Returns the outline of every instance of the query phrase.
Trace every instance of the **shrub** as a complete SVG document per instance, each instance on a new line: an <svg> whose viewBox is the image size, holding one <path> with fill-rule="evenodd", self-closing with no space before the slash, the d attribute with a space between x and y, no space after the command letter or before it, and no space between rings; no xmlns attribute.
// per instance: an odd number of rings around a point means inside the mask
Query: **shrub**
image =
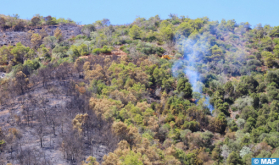
<svg viewBox="0 0 279 165"><path fill-rule="evenodd" d="M101 52L101 48L96 48L94 49L93 49L92 53L95 54L99 55Z"/></svg>

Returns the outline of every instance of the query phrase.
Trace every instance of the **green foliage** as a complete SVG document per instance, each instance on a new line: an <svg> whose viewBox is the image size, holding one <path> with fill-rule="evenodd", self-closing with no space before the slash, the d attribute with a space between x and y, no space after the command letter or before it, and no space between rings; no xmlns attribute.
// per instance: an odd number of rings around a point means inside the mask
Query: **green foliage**
<svg viewBox="0 0 279 165"><path fill-rule="evenodd" d="M228 125L231 131L234 132L238 130L238 128L234 120L233 120L229 122Z"/></svg>
<svg viewBox="0 0 279 165"><path fill-rule="evenodd" d="M254 127L255 127L256 121L253 117L249 117L247 120L247 122L245 123L243 131L246 132L251 132Z"/></svg>
<svg viewBox="0 0 279 165"><path fill-rule="evenodd" d="M176 115L180 113L186 114L185 110L189 107L190 103L189 100L184 100L183 98L179 98L176 96L172 96L174 97L170 97L167 102L165 106L165 111L164 111L165 113L170 112L172 114L176 114Z"/></svg>
<svg viewBox="0 0 279 165"><path fill-rule="evenodd" d="M101 48L97 48L93 49L92 53L95 54L99 55L102 51L101 52Z"/></svg>
<svg viewBox="0 0 279 165"><path fill-rule="evenodd" d="M103 48L101 50L102 53L111 53L112 49L105 45L104 47L103 45Z"/></svg>
<svg viewBox="0 0 279 165"><path fill-rule="evenodd" d="M147 33L146 34L143 38L143 40L150 42L157 40L157 38L158 36L156 35L159 35L151 30Z"/></svg>
<svg viewBox="0 0 279 165"><path fill-rule="evenodd" d="M84 25L82 29L82 32L89 37L91 32L96 31L96 27L92 24L87 24L89 25Z"/></svg>
<svg viewBox="0 0 279 165"><path fill-rule="evenodd" d="M219 61L224 58L223 51L216 45L214 45L214 46L210 48L211 52L211 56L209 58L210 60L215 61Z"/></svg>
<svg viewBox="0 0 279 165"><path fill-rule="evenodd" d="M169 24L167 26L167 22L164 22L164 20L161 24L160 29L160 33L159 33L163 40L170 41L174 38L174 30L173 25Z"/></svg>
<svg viewBox="0 0 279 165"><path fill-rule="evenodd" d="M179 159L182 163L186 165L197 164L202 164L202 160L198 158L198 154L199 150L197 149L198 150L193 150L193 151L186 154L187 153L183 152L183 150L175 148L175 157Z"/></svg>
<svg viewBox="0 0 279 165"><path fill-rule="evenodd" d="M12 55L11 55L10 51L12 47L10 46L11 47L4 46L0 48L0 63L1 65L6 64L12 59Z"/></svg>
<svg viewBox="0 0 279 165"><path fill-rule="evenodd" d="M278 158L279 156L279 148L276 148L275 152L269 157L271 158Z"/></svg>
<svg viewBox="0 0 279 165"><path fill-rule="evenodd" d="M158 47L153 44L140 42L137 45L137 50L138 50L144 54L149 55L153 54L162 55L165 51L162 47Z"/></svg>
<svg viewBox="0 0 279 165"><path fill-rule="evenodd" d="M172 78L170 73L163 68L162 67L160 68L156 67L154 70L152 75L156 85L159 86L163 86L165 90L171 89L172 86L171 85L174 80Z"/></svg>
<svg viewBox="0 0 279 165"><path fill-rule="evenodd" d="M270 35L272 37L279 37L279 26L275 26L271 32Z"/></svg>
<svg viewBox="0 0 279 165"><path fill-rule="evenodd" d="M107 121L118 121L119 138L129 140L129 147L125 146L123 141L119 144L119 148L112 154L106 155L106 160L123 164L246 164L251 164L251 157L278 157L279 119L279 73L278 69L279 47L279 27L264 26L258 25L252 29L249 23L238 23L234 20L211 21L207 18L192 19L171 14L168 20L162 20L157 16L148 19L142 18L137 18L132 25L122 25L112 26L108 19L100 20L92 24L82 26L82 34L75 36L68 40L62 37L62 31L57 28L54 36L45 36L29 31L27 37L31 37L32 49L18 42L15 46L5 45L0 48L0 72L11 72L6 79L0 79L0 99L1 103L11 96L6 96L7 90L11 87L29 82L27 90L32 88L32 83L39 83L42 78L36 80L36 75L44 74L43 70L36 71L42 66L46 71L53 69L50 76L53 80L62 70L63 62L76 61L74 65L67 63L67 71L72 71L70 79L76 81L75 74L79 73L79 79L75 86L76 93L79 99L89 99L90 93L89 109ZM0 30L23 30L32 26L54 25L74 22L62 18L35 16L30 20L20 20L18 15L10 16L0 15ZM191 85L185 75L186 66L190 66L199 73L199 79L196 85L200 87L202 92L194 92ZM205 95L210 97L210 103L216 108L211 113L205 103ZM7 142L0 140L0 150L4 149ZM92 157L87 162L95 165L97 160ZM177 61L182 64L178 69L173 67ZM78 136L87 136L87 132L83 132ZM109 56L119 52L120 56ZM193 61L186 60L194 56ZM5 139L0 133L0 139ZM90 126L85 123L84 127ZM127 55L123 55L123 50ZM167 60L164 55L168 55Z"/></svg>
<svg viewBox="0 0 279 165"><path fill-rule="evenodd" d="M143 165L143 163L140 159L141 157L140 153L134 153L133 151L129 151L131 152L126 156L125 156L122 164L125 165Z"/></svg>
<svg viewBox="0 0 279 165"><path fill-rule="evenodd" d="M39 17L36 16L31 19L32 25L34 25L35 26L40 24L41 20Z"/></svg>
<svg viewBox="0 0 279 165"><path fill-rule="evenodd" d="M242 163L241 159L237 153L233 151L233 152L230 153L227 160L227 164L230 165L242 164Z"/></svg>
<svg viewBox="0 0 279 165"><path fill-rule="evenodd" d="M56 18L55 17L51 17L50 15L46 17L45 16L45 21L47 25L56 25L58 22Z"/></svg>
<svg viewBox="0 0 279 165"><path fill-rule="evenodd" d="M257 117L257 113L254 109L254 108L250 106L246 106L246 108L245 106L241 113L240 117L246 120L250 117L255 118Z"/></svg>
<svg viewBox="0 0 279 165"><path fill-rule="evenodd" d="M23 46L20 42L18 43L17 43L15 47L14 46L12 50L11 48L11 53L13 56L13 61L16 63L23 63L24 59L24 56L28 53L30 48L28 47Z"/></svg>
<svg viewBox="0 0 279 165"><path fill-rule="evenodd" d="M92 53L94 54L98 54L97 55L101 53L111 53L112 49L109 47L105 45L105 46L102 47L104 48L97 48L93 49Z"/></svg>
<svg viewBox="0 0 279 165"><path fill-rule="evenodd" d="M53 57L58 58L62 58L67 57L67 53L66 55L67 51L67 46L62 46L58 44L57 44L52 51Z"/></svg>
<svg viewBox="0 0 279 165"><path fill-rule="evenodd" d="M185 121L183 125L182 124L182 129L188 129L195 132L196 130L197 132L200 128L200 123L196 121L189 121L191 122Z"/></svg>
<svg viewBox="0 0 279 165"><path fill-rule="evenodd" d="M187 81L189 80L185 78L181 78L178 80L177 87L178 92L182 93L182 96L186 98L191 98L192 96L192 89L191 84Z"/></svg>
<svg viewBox="0 0 279 165"><path fill-rule="evenodd" d="M176 29L177 33L178 33L187 37L194 31L194 29L193 25L188 22L184 22L180 24Z"/></svg>
<svg viewBox="0 0 279 165"><path fill-rule="evenodd" d="M46 46L42 44L39 49L39 51L38 49L41 58L44 59L50 59L51 57L51 55L48 48L44 47Z"/></svg>
<svg viewBox="0 0 279 165"><path fill-rule="evenodd" d="M258 156L255 158L270 158L271 154L271 152L269 151L262 150Z"/></svg>
<svg viewBox="0 0 279 165"><path fill-rule="evenodd" d="M216 119L214 124L215 130L216 132L223 133L225 131L227 124L227 123L224 113L219 113L219 114Z"/></svg>
<svg viewBox="0 0 279 165"><path fill-rule="evenodd" d="M22 70L26 70L23 72L27 75L31 74L33 72L31 71L37 70L40 66L40 65L39 61L36 59L32 60L28 60L24 61L23 67L24 69Z"/></svg>
<svg viewBox="0 0 279 165"><path fill-rule="evenodd" d="M129 32L129 36L134 39L140 39L141 37L141 30L137 25L133 25Z"/></svg>
<svg viewBox="0 0 279 165"><path fill-rule="evenodd" d="M274 56L277 58L279 58L279 44L277 44L274 48L273 53L274 51Z"/></svg>

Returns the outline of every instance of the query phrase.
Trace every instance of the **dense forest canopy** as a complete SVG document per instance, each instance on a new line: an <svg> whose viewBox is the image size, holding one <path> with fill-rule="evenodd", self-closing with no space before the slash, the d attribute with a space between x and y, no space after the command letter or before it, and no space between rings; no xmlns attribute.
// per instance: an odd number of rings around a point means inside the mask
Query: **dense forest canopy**
<svg viewBox="0 0 279 165"><path fill-rule="evenodd" d="M170 14L169 19L163 20L157 15L148 19L138 17L129 25L111 25L108 19L99 20L91 24L81 26L81 34L65 39L58 25L76 24L74 20L36 15L30 20L20 19L18 15L10 16L0 15L0 25L1 33L20 31L28 31L30 45L25 45L18 41L15 45L5 45L0 48L0 72L5 73L5 77L0 78L0 115L5 113L7 119L2 121L0 132L1 164L55 164L49 155L48 150L61 154L57 161L69 164L96 165L142 165L243 164L251 164L251 157L279 157L279 94L279 26L273 27L259 24L253 28L248 22L238 23L234 20L212 21L206 17L194 19ZM37 142L31 145L24 146L24 140L31 140L26 131L32 132ZM48 26L58 26L52 35L47 34ZM102 154L98 156L96 148L103 148ZM38 32L33 31L34 27L42 29ZM57 140L54 145L51 139Z"/></svg>

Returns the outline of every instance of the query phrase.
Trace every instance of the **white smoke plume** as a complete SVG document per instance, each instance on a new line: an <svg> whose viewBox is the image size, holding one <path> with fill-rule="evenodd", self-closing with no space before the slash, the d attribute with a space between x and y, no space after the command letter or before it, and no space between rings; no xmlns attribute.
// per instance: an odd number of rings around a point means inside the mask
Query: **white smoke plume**
<svg viewBox="0 0 279 165"><path fill-rule="evenodd" d="M180 37L182 36L176 37L176 47L179 51L179 52L183 53L183 58L175 62L172 68L172 72L175 77L178 75L178 70L182 70L189 80L189 81L192 86L193 92L196 92L199 93L203 98L204 96L206 101L204 103L208 108L211 112L215 109L213 107L209 102L209 96L206 96L202 95L202 91L203 85L201 82L201 79L200 74L197 67L197 62L201 62L205 56L209 54L209 47L206 36L199 35L199 40L193 40L188 38Z"/></svg>

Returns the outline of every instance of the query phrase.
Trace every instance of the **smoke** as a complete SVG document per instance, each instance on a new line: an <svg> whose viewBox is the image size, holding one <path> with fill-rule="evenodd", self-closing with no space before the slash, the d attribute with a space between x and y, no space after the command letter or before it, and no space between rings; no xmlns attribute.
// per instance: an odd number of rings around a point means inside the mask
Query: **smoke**
<svg viewBox="0 0 279 165"><path fill-rule="evenodd" d="M212 114L212 112L214 109L213 105L211 105L209 101L210 99L210 97L209 96L205 96L205 99L204 106L205 104L210 111Z"/></svg>
<svg viewBox="0 0 279 165"><path fill-rule="evenodd" d="M211 97L202 95L203 83L201 82L201 78L199 70L203 60L209 53L209 45L207 41L207 37L201 35L197 37L200 39L198 40L191 39L189 38L185 38L180 36L176 38L176 48L184 55L183 58L175 62L172 68L172 72L175 77L180 73L178 72L182 70L189 80L189 81L192 86L193 94L198 93L200 94L201 98L204 97L205 99L204 105L212 112L214 110L213 106L209 103L210 98Z"/></svg>

